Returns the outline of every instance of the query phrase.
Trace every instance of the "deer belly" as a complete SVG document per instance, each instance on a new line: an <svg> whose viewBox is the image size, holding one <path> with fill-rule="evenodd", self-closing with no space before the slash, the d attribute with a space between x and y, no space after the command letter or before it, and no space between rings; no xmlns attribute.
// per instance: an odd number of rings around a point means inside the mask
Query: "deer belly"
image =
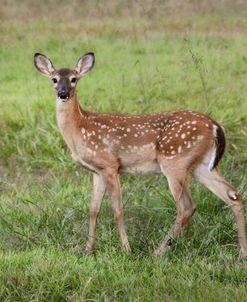
<svg viewBox="0 0 247 302"><path fill-rule="evenodd" d="M121 171L126 172L132 174L149 175L147 174L161 173L160 167L157 162L157 161L153 160L155 161L150 161L138 163L132 164L133 165L123 166L121 167Z"/></svg>

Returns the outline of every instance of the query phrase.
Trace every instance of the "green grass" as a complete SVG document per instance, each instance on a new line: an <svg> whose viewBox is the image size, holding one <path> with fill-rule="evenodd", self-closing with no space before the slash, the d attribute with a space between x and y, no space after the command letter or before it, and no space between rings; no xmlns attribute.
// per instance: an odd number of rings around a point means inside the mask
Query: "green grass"
<svg viewBox="0 0 247 302"><path fill-rule="evenodd" d="M244 1L233 7L230 1L226 4L213 7L206 5L198 6L192 1L176 1L169 7L169 1L152 6L150 1L144 1L144 5L109 1L103 6L97 1L80 5L79 1L47 1L39 4L31 0L19 2L12 0L2 7L0 13L0 69L1 94L0 102L0 301L245 301L247 297L247 263L239 260L235 225L229 208L204 188L193 183L191 187L193 198L197 202L198 210L190 224L169 252L163 258L153 258L152 251L157 247L175 219L176 209L164 177L134 177L126 175L121 178L126 228L133 253L129 256L122 253L118 233L107 198L101 211L97 232L97 249L94 256L82 256L77 252L85 245L88 225L88 207L91 195L92 176L74 164L68 150L57 129L55 117L55 100L53 90L48 80L40 76L33 66L33 53L40 52L46 54L59 67L73 67L79 57L87 51L94 51L96 56L96 68L77 86L82 106L95 111L137 113L184 109L194 109L211 115L225 127L228 145L226 153L221 165L224 175L241 190L245 199L247 198L247 108L246 104L247 60L247 21ZM176 17L171 19L170 9Z"/></svg>

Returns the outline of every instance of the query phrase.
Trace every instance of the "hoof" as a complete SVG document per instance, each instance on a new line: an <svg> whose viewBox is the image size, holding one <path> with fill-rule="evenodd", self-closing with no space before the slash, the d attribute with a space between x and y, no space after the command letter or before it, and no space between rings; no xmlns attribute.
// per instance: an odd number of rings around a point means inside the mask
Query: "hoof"
<svg viewBox="0 0 247 302"><path fill-rule="evenodd" d="M166 251L167 250L162 247L160 247L156 249L153 254L155 257L159 257L163 256Z"/></svg>
<svg viewBox="0 0 247 302"><path fill-rule="evenodd" d="M170 249L170 245L167 245L167 243L165 243L161 244L154 252L153 255L157 257L159 257L163 256L166 252L166 251Z"/></svg>
<svg viewBox="0 0 247 302"><path fill-rule="evenodd" d="M128 254L129 256L131 253L131 249L129 245L125 245L123 248L124 253Z"/></svg>
<svg viewBox="0 0 247 302"><path fill-rule="evenodd" d="M89 246L86 246L83 252L84 255L91 255L95 252L94 251L93 249L88 247Z"/></svg>
<svg viewBox="0 0 247 302"><path fill-rule="evenodd" d="M243 259L247 259L247 250L243 250L245 251L241 250L240 253L239 257L241 258L239 259L245 260Z"/></svg>
<svg viewBox="0 0 247 302"><path fill-rule="evenodd" d="M76 248L75 246L74 252L79 256L83 256L92 255L93 253L93 249L89 249L87 246L84 248L81 246L77 246Z"/></svg>
<svg viewBox="0 0 247 302"><path fill-rule="evenodd" d="M163 254L163 252L162 252L158 249L154 251L153 256L157 257L161 257Z"/></svg>

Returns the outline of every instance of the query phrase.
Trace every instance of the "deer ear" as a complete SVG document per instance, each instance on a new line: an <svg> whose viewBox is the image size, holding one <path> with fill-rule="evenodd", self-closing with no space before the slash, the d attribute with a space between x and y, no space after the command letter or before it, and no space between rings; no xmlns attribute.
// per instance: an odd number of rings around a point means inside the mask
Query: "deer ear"
<svg viewBox="0 0 247 302"><path fill-rule="evenodd" d="M51 76L51 75L55 70L51 61L45 55L38 53L37 52L34 56L34 64L38 71L44 75L47 76Z"/></svg>
<svg viewBox="0 0 247 302"><path fill-rule="evenodd" d="M95 62L95 58L94 53L90 52L85 54L78 60L76 67L75 66L75 70L78 74L80 78L81 77L93 68Z"/></svg>

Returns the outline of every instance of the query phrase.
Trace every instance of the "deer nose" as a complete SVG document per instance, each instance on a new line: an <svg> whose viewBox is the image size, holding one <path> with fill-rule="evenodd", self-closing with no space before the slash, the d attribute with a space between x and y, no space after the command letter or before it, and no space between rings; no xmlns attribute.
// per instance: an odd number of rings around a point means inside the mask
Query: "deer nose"
<svg viewBox="0 0 247 302"><path fill-rule="evenodd" d="M69 98L69 94L68 91L64 90L60 90L62 91L58 91L58 97L61 99L65 99Z"/></svg>

